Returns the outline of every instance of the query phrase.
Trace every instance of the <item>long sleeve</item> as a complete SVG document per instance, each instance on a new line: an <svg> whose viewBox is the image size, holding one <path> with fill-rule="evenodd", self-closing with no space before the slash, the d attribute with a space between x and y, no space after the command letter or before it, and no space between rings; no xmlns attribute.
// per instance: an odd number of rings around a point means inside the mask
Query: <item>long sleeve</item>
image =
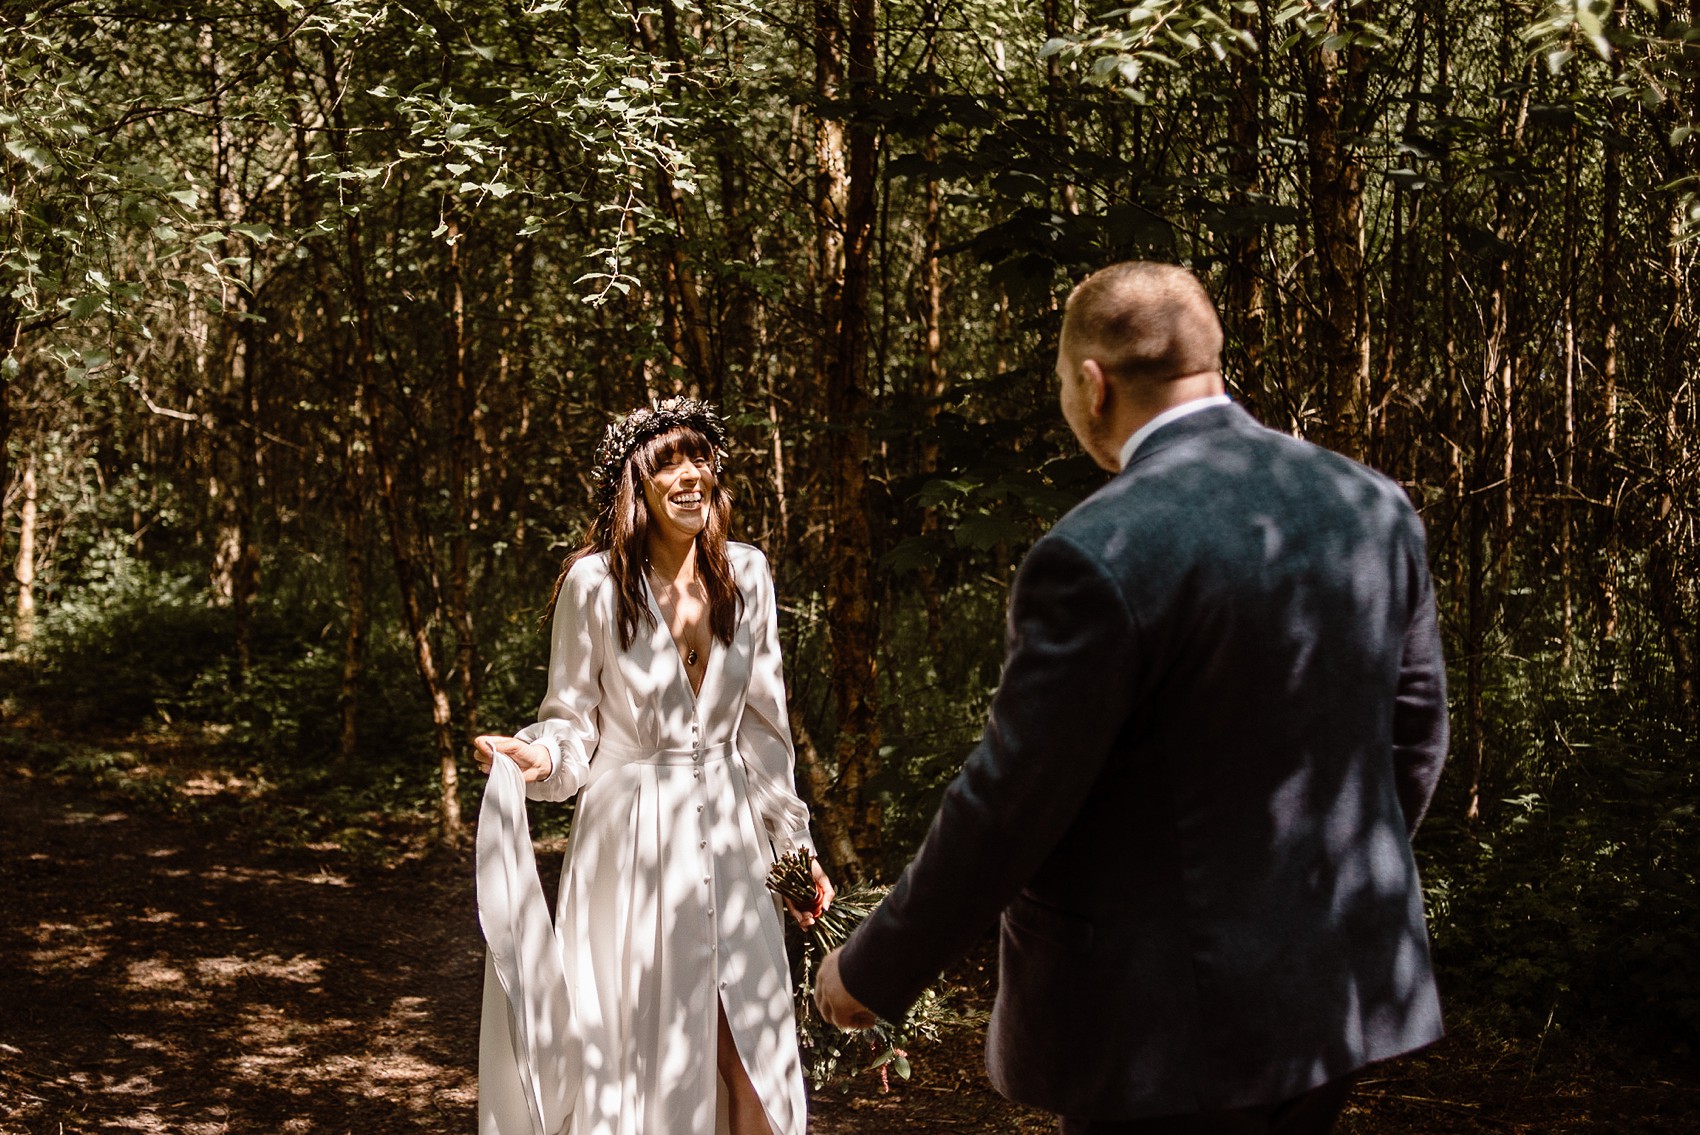
<svg viewBox="0 0 1700 1135"><path fill-rule="evenodd" d="M552 763L550 776L527 785L527 796L532 799L558 801L570 799L584 784L599 735L599 707L605 650L597 608L597 596L606 573L599 561L587 558L574 565L562 586L553 615L547 691L538 711L538 721L515 734L523 741L540 743L549 753Z"/></svg>
<svg viewBox="0 0 1700 1135"><path fill-rule="evenodd" d="M813 848L807 807L795 792L795 755L788 718L778 634L775 590L765 556L751 548L750 561L742 567L751 576L744 617L750 624L753 651L746 703L737 734L737 746L748 767L751 792L770 839L781 854L803 847Z"/></svg>
<svg viewBox="0 0 1700 1135"><path fill-rule="evenodd" d="M984 735L945 794L922 846L886 899L849 939L841 957L841 974L851 994L890 1021L899 1020L930 982L990 925L1053 849L1084 803L1136 698L1139 641L1131 611L1097 561L1068 540L1053 535L1041 540L1026 557L1012 589L1006 662Z"/></svg>
<svg viewBox="0 0 1700 1135"><path fill-rule="evenodd" d="M1418 548L1416 607L1407 628L1393 714L1393 756L1398 792L1408 831L1414 834L1428 808L1447 753L1449 734L1445 672L1433 585Z"/></svg>

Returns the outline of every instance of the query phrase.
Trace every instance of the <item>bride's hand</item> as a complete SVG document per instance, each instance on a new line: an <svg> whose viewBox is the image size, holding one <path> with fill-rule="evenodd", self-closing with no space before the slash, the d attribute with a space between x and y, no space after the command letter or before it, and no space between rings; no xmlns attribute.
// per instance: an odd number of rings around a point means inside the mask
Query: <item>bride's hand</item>
<svg viewBox="0 0 1700 1135"><path fill-rule="evenodd" d="M811 876L814 882L816 893L816 898L813 909L803 909L786 900L786 905L791 915L798 925L804 929L810 928L817 917L829 908L835 895L835 889L819 861L811 856L810 863Z"/></svg>
<svg viewBox="0 0 1700 1135"><path fill-rule="evenodd" d="M478 736L474 741L479 767L485 774L490 771L494 755L498 752L512 760L520 770L524 781L528 783L543 779L551 773L552 763L548 751L541 744L524 742L514 737L495 735Z"/></svg>

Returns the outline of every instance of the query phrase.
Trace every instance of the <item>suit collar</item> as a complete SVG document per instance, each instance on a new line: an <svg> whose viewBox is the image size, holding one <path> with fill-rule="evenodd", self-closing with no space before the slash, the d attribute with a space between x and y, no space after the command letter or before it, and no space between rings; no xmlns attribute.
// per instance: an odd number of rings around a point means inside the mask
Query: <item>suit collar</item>
<svg viewBox="0 0 1700 1135"><path fill-rule="evenodd" d="M1137 429L1119 449L1119 466L1124 467L1147 438L1169 423L1215 406L1227 404L1230 399L1225 392L1193 399L1167 409L1158 414Z"/></svg>
<svg viewBox="0 0 1700 1135"><path fill-rule="evenodd" d="M1126 473L1165 449L1195 437L1230 430L1239 431L1263 428L1245 410L1235 403L1214 405L1163 424L1144 439L1121 471Z"/></svg>

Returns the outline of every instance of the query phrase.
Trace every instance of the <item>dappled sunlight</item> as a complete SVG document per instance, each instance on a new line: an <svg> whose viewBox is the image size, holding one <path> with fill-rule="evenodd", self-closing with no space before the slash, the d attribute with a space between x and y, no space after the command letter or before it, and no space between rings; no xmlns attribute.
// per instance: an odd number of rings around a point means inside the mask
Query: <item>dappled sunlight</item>
<svg viewBox="0 0 1700 1135"><path fill-rule="evenodd" d="M19 912L0 928L0 954L10 959L0 1011L0 1130L85 1132L386 1131L444 1124L470 1130L475 1096L471 1065L480 945L468 902L465 921L416 921L417 887L445 886L420 870L386 871L358 884L348 863L325 852L264 853L129 814L43 805L34 838L19 832L15 799L0 802L0 860L13 865Z"/></svg>
<svg viewBox="0 0 1700 1135"><path fill-rule="evenodd" d="M144 961L132 962L125 968L129 986L134 989L153 990L184 987L187 980L182 971L164 963L158 959L151 959Z"/></svg>

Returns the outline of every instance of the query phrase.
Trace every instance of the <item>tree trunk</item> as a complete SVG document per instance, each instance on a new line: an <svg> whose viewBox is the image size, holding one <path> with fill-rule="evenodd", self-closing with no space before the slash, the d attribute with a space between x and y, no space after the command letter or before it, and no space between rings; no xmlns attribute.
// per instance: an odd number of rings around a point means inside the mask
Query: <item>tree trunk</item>
<svg viewBox="0 0 1700 1135"><path fill-rule="evenodd" d="M1265 319L1264 279L1261 266L1264 227L1248 225L1228 235L1224 322L1233 332L1229 344L1230 357L1235 363L1231 378L1241 395L1257 398L1253 408L1264 422L1274 421L1270 397L1262 390ZM1227 122L1229 145L1228 159L1234 202L1248 208L1262 188L1262 92L1264 81L1262 52L1267 44L1261 12L1236 9L1232 17L1235 27L1258 35L1259 53L1237 62Z"/></svg>
<svg viewBox="0 0 1700 1135"><path fill-rule="evenodd" d="M356 443L353 429L345 432L343 484L343 536L347 624L344 642L338 701L340 716L338 763L345 769L351 766L358 749L360 705L360 686L364 670L369 625L365 520L367 513L366 475L361 447ZM353 414L359 414L359 407L352 407Z"/></svg>
<svg viewBox="0 0 1700 1135"><path fill-rule="evenodd" d="M446 215L448 254L445 266L444 297L447 317L444 322L444 363L453 416L450 433L449 490L455 524L449 542L448 616L456 638L455 674L461 689L461 731L468 745L479 732L478 648L472 608L471 547L474 526L472 485L478 400L467 370L466 355L463 255L466 240L457 207L451 203Z"/></svg>
<svg viewBox="0 0 1700 1135"><path fill-rule="evenodd" d="M1321 367L1321 437L1325 444L1349 456L1362 459L1366 451L1370 357L1363 207L1363 167L1348 138L1357 128L1346 116L1360 113L1366 94L1367 57L1362 46L1348 46L1343 53L1321 45L1303 57L1307 97L1304 117L1311 196L1310 207L1319 309L1315 340ZM1332 9L1330 35L1339 33L1340 12Z"/></svg>
<svg viewBox="0 0 1700 1135"><path fill-rule="evenodd" d="M1047 117L1058 152L1058 156L1065 166L1070 165L1070 123L1063 102L1067 89L1062 70L1062 57L1060 53L1047 57L1044 94ZM1043 0L1043 15L1046 39L1056 38L1064 33L1059 0ZM1079 214L1078 191L1073 182L1065 177L1060 186L1061 203L1065 212L1071 215Z"/></svg>
<svg viewBox="0 0 1700 1135"><path fill-rule="evenodd" d="M832 423L833 540L840 559L829 590L835 700L839 727L836 750L841 778L849 768L856 786L852 837L863 860L877 864L882 840L882 808L874 786L881 768L876 651L878 623L871 570L875 556L871 523L868 365L870 290L874 227L878 211L877 159L878 127L870 112L877 82L876 31L878 0L850 0L849 59L849 97L853 108L849 126L849 178L845 236L844 281L835 368L829 378L828 405Z"/></svg>
<svg viewBox="0 0 1700 1135"><path fill-rule="evenodd" d="M22 645L33 641L35 628L36 541L38 514L38 497L35 454L32 450L25 456L20 487L19 532L15 577L18 586L14 640Z"/></svg>
<svg viewBox="0 0 1700 1135"><path fill-rule="evenodd" d="M924 408L925 428L921 442L920 472L931 477L938 470L939 452L936 425L939 409L948 389L941 358L942 346L943 290L940 259L942 242L942 190L934 167L939 155L936 129L928 128L921 153L929 168L924 184L922 238L920 261L920 317L916 387ZM928 563L916 573L925 612L929 653L934 660L943 656L942 636L943 616L939 582L934 567ZM924 5L925 39L922 62L927 97L932 100L938 96L937 63L938 12L935 4ZM938 507L928 505L922 509L920 531L924 535L938 530ZM1048 14L1056 0L1048 0Z"/></svg>
<svg viewBox="0 0 1700 1135"><path fill-rule="evenodd" d="M687 256L688 232L684 196L664 164L657 164L657 198L674 228L666 241L667 277L672 293L668 302L675 302L678 322L676 352L689 371L699 396L718 402L723 396L723 383L714 360L708 319L695 276ZM681 71L689 70L689 62L680 46L676 24L676 14L671 5L662 5L665 43L659 42L650 13L634 14L633 24L644 50L657 58L668 58Z"/></svg>
<svg viewBox="0 0 1700 1135"><path fill-rule="evenodd" d="M1608 134L1605 142L1602 184L1599 313L1600 326L1601 424L1604 440L1604 460L1600 461L1599 496L1604 502L1602 521L1604 528L1601 593L1602 615L1601 637L1606 685L1617 688L1617 642L1619 626L1620 511L1615 472L1618 463L1619 279L1621 248L1622 156L1617 142L1619 113L1614 101L1608 109Z"/></svg>
<svg viewBox="0 0 1700 1135"><path fill-rule="evenodd" d="M403 496L385 428L385 407L376 382L376 337L375 316L368 286L361 215L351 210L342 219L350 298L356 319L356 381L365 415L364 424L389 537L404 617L414 651L416 667L430 702L439 769L439 834L445 842L457 841L463 831L458 796L457 748L448 691L436 659L429 624L420 595L421 554L410 523L409 503ZM346 170L351 165L343 101L337 99L331 105L332 139L340 166ZM329 89L336 90L335 63L327 44L325 58Z"/></svg>
<svg viewBox="0 0 1700 1135"><path fill-rule="evenodd" d="M1658 458L1647 561L1648 588L1652 607L1659 617L1679 698L1691 725L1700 727L1700 645L1697 641L1697 616L1700 612L1696 581L1685 567L1692 551L1692 519L1681 506L1689 487L1680 483L1691 455L1680 416L1689 390L1688 362L1692 338L1688 312L1690 299L1686 282L1687 266L1683 241L1685 214L1680 201L1670 211L1664 263L1667 321L1662 333L1659 402L1663 409L1655 449Z"/></svg>
<svg viewBox="0 0 1700 1135"><path fill-rule="evenodd" d="M835 821L846 824L854 856L839 866L853 877L865 876L878 861L882 811L874 786L880 766L876 648L877 622L871 572L873 550L868 487L869 457L867 367L869 344L868 304L874 225L877 215L877 127L866 110L875 92L877 0L852 0L847 38L834 0L816 0L816 94L828 106L837 99L844 70L839 45L848 40L848 130L823 114L817 137L816 205L823 341L816 360L830 429L827 464L830 475L829 575L826 593L831 680L838 733L833 749L836 774ZM848 170L842 149L848 141Z"/></svg>
<svg viewBox="0 0 1700 1135"><path fill-rule="evenodd" d="M10 447L12 423L11 410L11 397L12 383L20 368L21 361L18 350L21 327L21 316L18 302L8 295L0 293L0 502L5 501L10 485L11 470L10 459ZM0 563L4 562L5 538L5 525L0 523Z"/></svg>
<svg viewBox="0 0 1700 1135"><path fill-rule="evenodd" d="M1560 667L1567 673L1572 669L1575 633L1575 608L1572 543L1573 503L1577 495L1575 459L1577 440L1576 391L1580 362L1577 339L1576 300L1579 281L1577 246L1580 208L1578 182L1581 141L1579 126L1572 124L1566 158L1563 251L1562 348L1563 352L1562 437L1560 460L1561 497L1559 506L1558 563L1560 590ZM1571 97L1576 95L1576 69L1571 69Z"/></svg>

